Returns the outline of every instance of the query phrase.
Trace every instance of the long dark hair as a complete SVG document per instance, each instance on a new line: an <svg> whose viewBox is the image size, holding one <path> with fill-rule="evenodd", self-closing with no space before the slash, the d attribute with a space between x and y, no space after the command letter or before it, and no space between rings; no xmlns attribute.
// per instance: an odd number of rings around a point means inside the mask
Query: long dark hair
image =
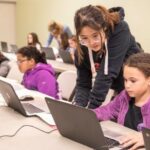
<svg viewBox="0 0 150 150"><path fill-rule="evenodd" d="M100 31L102 28L105 33L106 37L108 36L108 33L114 29L114 25L118 23L120 21L119 14L118 12L110 12L104 7L99 5L99 6L88 5L88 6L83 7L76 11L74 19L74 21L76 33L78 44L77 51L78 49L78 56L79 62L83 59L82 54L83 56L83 53L80 47L79 42L79 38L78 38L83 27L87 26L95 30Z"/></svg>
<svg viewBox="0 0 150 150"><path fill-rule="evenodd" d="M27 42L28 46L36 46L37 43L40 44L41 47L41 44L36 33L32 32L27 35L31 35L33 39L33 42L31 43L30 44L27 40L28 44Z"/></svg>
<svg viewBox="0 0 150 150"><path fill-rule="evenodd" d="M20 48L17 52L17 54L21 54L23 57L27 57L29 59L34 59L36 63L40 63L39 62L47 64L45 53L42 53L38 51L36 47L31 46L28 46Z"/></svg>
<svg viewBox="0 0 150 150"><path fill-rule="evenodd" d="M61 42L60 49L65 50L69 47L69 44L68 40L69 38L67 33L66 32L62 32L64 33L61 33L60 38L61 38Z"/></svg>

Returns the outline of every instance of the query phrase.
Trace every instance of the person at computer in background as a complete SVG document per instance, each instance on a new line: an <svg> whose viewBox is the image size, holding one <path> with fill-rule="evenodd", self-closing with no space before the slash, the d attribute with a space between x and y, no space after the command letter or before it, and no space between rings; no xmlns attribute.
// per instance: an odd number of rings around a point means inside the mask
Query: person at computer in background
<svg viewBox="0 0 150 150"><path fill-rule="evenodd" d="M9 72L10 68L9 64L7 63L9 63L9 59L7 58L0 52L0 76L6 77Z"/></svg>
<svg viewBox="0 0 150 150"><path fill-rule="evenodd" d="M28 34L27 37L27 45L29 46L33 46L36 47L40 52L42 51L40 51L42 46L40 42L39 41L38 35L36 33L32 32Z"/></svg>
<svg viewBox="0 0 150 150"><path fill-rule="evenodd" d="M47 64L45 56L45 53L40 53L36 48L36 47L31 46L27 46L19 49L16 54L17 56L17 61L19 69L22 73L24 73L22 84L28 89L35 90L53 97L57 99L59 99L58 92L58 84L55 77L55 73L54 70L51 65Z"/></svg>
<svg viewBox="0 0 150 150"><path fill-rule="evenodd" d="M68 38L72 36L72 33L70 29L67 25L61 25L61 24L54 21L50 21L49 25L48 26L48 31L50 32L49 35L46 45L46 47L50 47L49 46L54 38L56 40L58 45L58 49L60 49L62 45L64 47L67 41L66 42L66 38Z"/></svg>
<svg viewBox="0 0 150 150"><path fill-rule="evenodd" d="M73 35L68 39L69 47L68 46L67 51L69 51L73 60L74 60L74 54L77 48L77 39L75 35Z"/></svg>
<svg viewBox="0 0 150 150"><path fill-rule="evenodd" d="M140 48L137 45L134 38L131 33L128 25L122 18L121 13L117 12L109 12L109 10L102 6L97 6L89 5L79 9L75 14L74 20L75 24L76 35L77 35L78 46L77 50L75 54L75 63L77 70L77 75L74 104L84 107L93 108L99 107L105 99L108 92L110 88L115 90L115 93L118 93L124 89L122 70L123 62L132 54L140 52ZM95 80L92 85L92 75Z"/></svg>
<svg viewBox="0 0 150 150"><path fill-rule="evenodd" d="M138 53L130 56L124 64L123 73L125 88L119 95L114 98L111 102L104 106L101 106L93 110L96 114L97 118L101 121L106 120L114 120L118 123L123 125L134 130L141 131L142 129L143 127L150 128L150 53ZM134 144L134 145L131 149L131 150L135 149L139 146L145 145L144 144L141 132L140 131L138 135L130 135L126 137L123 138L121 144L125 147Z"/></svg>

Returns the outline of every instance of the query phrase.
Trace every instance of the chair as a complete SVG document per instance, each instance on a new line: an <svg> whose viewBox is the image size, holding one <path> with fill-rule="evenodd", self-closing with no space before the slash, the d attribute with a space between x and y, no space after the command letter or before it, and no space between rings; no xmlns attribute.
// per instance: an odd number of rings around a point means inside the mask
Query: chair
<svg viewBox="0 0 150 150"><path fill-rule="evenodd" d="M20 84L21 82L23 77L23 73L20 72L18 68L18 66L16 62L17 61L10 61L9 64L10 68L9 73L8 73L6 78L12 79L18 81Z"/></svg>
<svg viewBox="0 0 150 150"><path fill-rule="evenodd" d="M75 71L65 71L63 72L58 76L57 81L59 85L60 95L61 95L63 100L65 100L72 101L74 96L75 91L75 87L77 75Z"/></svg>

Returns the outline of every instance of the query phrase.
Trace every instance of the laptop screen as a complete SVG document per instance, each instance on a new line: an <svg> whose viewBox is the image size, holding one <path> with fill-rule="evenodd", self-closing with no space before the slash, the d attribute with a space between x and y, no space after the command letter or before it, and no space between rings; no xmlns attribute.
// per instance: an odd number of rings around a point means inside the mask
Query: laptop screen
<svg viewBox="0 0 150 150"><path fill-rule="evenodd" d="M62 50L61 51L60 49L59 54L63 60L64 64L65 63L73 64L74 62L71 56L70 52Z"/></svg>
<svg viewBox="0 0 150 150"><path fill-rule="evenodd" d="M16 110L25 115L26 114L24 109L20 101L13 88L11 85L11 84L8 83L1 80L0 81L0 92L3 96L8 106Z"/></svg>
<svg viewBox="0 0 150 150"><path fill-rule="evenodd" d="M144 140L145 145L145 149L148 150L150 150L150 129L146 128L143 128L142 132Z"/></svg>
<svg viewBox="0 0 150 150"><path fill-rule="evenodd" d="M49 47L48 48L46 47L41 47L41 51L45 53L47 59L54 60L56 60L56 57L54 53L53 48Z"/></svg>
<svg viewBox="0 0 150 150"><path fill-rule="evenodd" d="M95 113L90 110L76 106L75 106L71 104L65 103L61 101L56 101L50 98L46 98L46 101L52 115L54 119L58 129L61 135L70 139L78 142L93 148L98 149L108 150L108 146L106 146L106 145L103 133L95 114Z"/></svg>
<svg viewBox="0 0 150 150"><path fill-rule="evenodd" d="M3 52L8 52L8 49L7 42L1 42L1 48Z"/></svg>

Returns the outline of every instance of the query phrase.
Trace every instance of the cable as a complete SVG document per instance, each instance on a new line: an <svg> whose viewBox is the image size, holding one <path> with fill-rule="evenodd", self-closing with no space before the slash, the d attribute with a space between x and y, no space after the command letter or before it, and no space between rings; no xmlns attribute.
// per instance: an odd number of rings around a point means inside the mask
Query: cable
<svg viewBox="0 0 150 150"><path fill-rule="evenodd" d="M22 126L18 129L17 130L14 134L10 135L1 135L0 138L7 137L14 137L22 128L27 127L31 127L36 129L47 134L49 134L56 130L57 130L57 128L49 131L48 132L41 129L32 125L24 125Z"/></svg>

